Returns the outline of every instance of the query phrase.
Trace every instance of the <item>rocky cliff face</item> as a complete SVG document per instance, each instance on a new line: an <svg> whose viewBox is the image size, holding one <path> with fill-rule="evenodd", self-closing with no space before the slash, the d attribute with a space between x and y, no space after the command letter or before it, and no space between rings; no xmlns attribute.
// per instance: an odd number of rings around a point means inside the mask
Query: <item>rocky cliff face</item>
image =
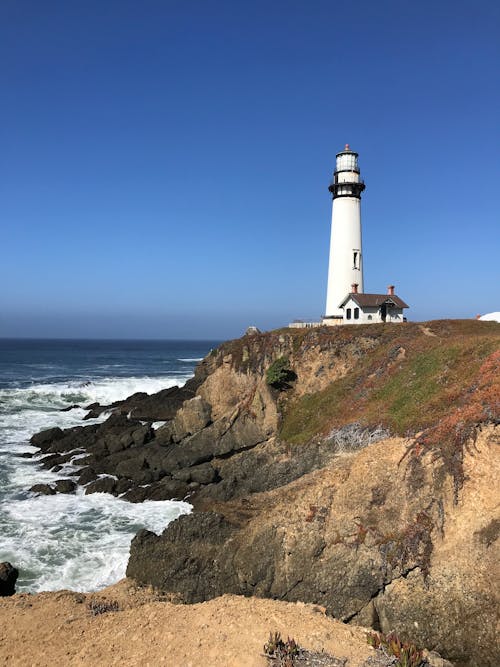
<svg viewBox="0 0 500 667"><path fill-rule="evenodd" d="M459 665L497 665L500 661L494 635L497 603L490 579L499 555L496 550L500 521L495 514L495 482L500 411L500 333L497 323L445 321L401 326L370 325L309 330L286 330L248 336L227 343L207 357L182 395L175 392L154 397L136 396L113 408L116 413L103 425L34 437L50 457L46 465L52 465L78 442L89 454L79 480L89 490L101 490L103 472L114 475L108 490L132 500L190 496L196 511L175 521L159 536L142 530L132 542L127 574L137 581L178 595L188 603L230 593L318 603L340 620L393 631L438 651ZM296 378L286 389L270 387L268 372L274 361L285 357ZM167 421L158 430L136 418L154 420L161 413Z"/></svg>

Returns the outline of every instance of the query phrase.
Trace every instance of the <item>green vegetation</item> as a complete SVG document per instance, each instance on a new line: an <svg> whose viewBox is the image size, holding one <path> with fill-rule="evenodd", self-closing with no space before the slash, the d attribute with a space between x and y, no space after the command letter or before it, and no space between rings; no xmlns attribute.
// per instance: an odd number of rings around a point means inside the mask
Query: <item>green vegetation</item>
<svg viewBox="0 0 500 667"><path fill-rule="evenodd" d="M296 379L296 375L290 367L289 357L283 356L276 359L269 367L266 373L266 383L276 389L283 390L290 388L290 383Z"/></svg>
<svg viewBox="0 0 500 667"><path fill-rule="evenodd" d="M497 331L479 328L465 336L461 326L456 333L449 326L446 337L423 335L416 326L404 327L399 331L379 332L378 345L361 357L353 370L321 391L300 397L283 405L283 417L280 436L292 444L306 443L317 435L325 435L331 430L356 421L370 428L380 424L397 435L412 435L435 424L449 413L451 408L467 401L478 381L478 375L485 360L498 348L500 341Z"/></svg>
<svg viewBox="0 0 500 667"><path fill-rule="evenodd" d="M394 656L396 660L393 667L420 667L426 665L427 661L423 657L423 651L410 642L404 642L394 633L390 633L386 635L382 633L369 633L367 637L367 643L377 649L380 649L390 656Z"/></svg>

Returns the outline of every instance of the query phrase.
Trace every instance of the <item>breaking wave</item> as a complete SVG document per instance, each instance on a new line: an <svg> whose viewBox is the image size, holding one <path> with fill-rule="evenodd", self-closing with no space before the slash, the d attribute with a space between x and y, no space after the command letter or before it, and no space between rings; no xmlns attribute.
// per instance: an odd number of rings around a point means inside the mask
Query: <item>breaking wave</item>
<svg viewBox="0 0 500 667"><path fill-rule="evenodd" d="M160 533L169 522L192 509L188 503L172 501L147 502L133 504L103 493L85 496L81 489L74 495L35 496L27 490L36 483L49 483L67 476L76 469L68 464L57 473L43 469L32 459L19 455L36 450L28 443L31 435L45 428L56 426L66 428L81 424L86 411L84 407L95 402L107 405L137 392L153 393L185 382L193 374L178 365L165 377L96 377L89 379L78 375L61 381L29 384L26 376L24 382L11 383L10 388L0 389L0 561L9 561L21 571L16 590L33 592L66 588L84 591L97 590L124 577L131 538L141 527ZM62 412L61 410L75 405L82 406ZM106 419L104 414L98 419L85 424ZM74 464L79 463L75 455Z"/></svg>

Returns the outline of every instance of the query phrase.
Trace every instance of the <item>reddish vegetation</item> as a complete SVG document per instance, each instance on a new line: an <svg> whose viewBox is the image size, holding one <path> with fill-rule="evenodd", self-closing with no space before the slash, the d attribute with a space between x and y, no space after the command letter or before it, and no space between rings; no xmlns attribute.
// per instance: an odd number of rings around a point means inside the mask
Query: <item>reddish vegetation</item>
<svg viewBox="0 0 500 667"><path fill-rule="evenodd" d="M477 436L477 429L481 424L489 422L499 423L500 415L500 349L490 354L481 366L477 375L477 381L468 387L456 400L452 406L451 412L442 419L435 425L425 430L414 442L411 447L411 453L415 458L430 450L434 455L434 459L440 459L446 472L452 475L454 484L455 501L458 497L458 492L464 483L463 460L465 448L474 446Z"/></svg>

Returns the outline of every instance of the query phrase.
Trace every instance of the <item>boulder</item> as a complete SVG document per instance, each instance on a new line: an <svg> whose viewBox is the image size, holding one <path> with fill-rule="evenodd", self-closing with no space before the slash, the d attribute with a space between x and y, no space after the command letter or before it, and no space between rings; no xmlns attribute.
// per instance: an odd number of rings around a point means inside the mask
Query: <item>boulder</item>
<svg viewBox="0 0 500 667"><path fill-rule="evenodd" d="M177 442L190 435L197 433L210 423L211 419L211 407L201 396L197 396L185 402L182 407L177 413L173 421L173 431Z"/></svg>
<svg viewBox="0 0 500 667"><path fill-rule="evenodd" d="M212 512L195 515L182 515L165 530L160 541L156 535L146 530L139 531L131 543L130 558L127 568L127 576L139 582L154 582L153 586L161 590L175 590L181 594L184 600L191 602L200 602L217 596L220 589L220 581L224 579L226 592L238 592L240 588L236 573L227 567L227 563L222 564L224 546L235 530L221 514Z"/></svg>
<svg viewBox="0 0 500 667"><path fill-rule="evenodd" d="M44 450L52 443L59 440L63 438L65 434L61 428L56 427L52 428L46 429L38 433L33 435L30 439L30 443L34 446Z"/></svg>
<svg viewBox="0 0 500 667"><path fill-rule="evenodd" d="M69 479L64 479L60 480L57 480L55 484L56 492L66 494L71 494L75 492L76 488L76 484L73 480Z"/></svg>
<svg viewBox="0 0 500 667"><path fill-rule="evenodd" d="M94 493L107 493L112 494L115 490L117 482L113 477L103 476L91 482L86 486L85 491L86 495Z"/></svg>
<svg viewBox="0 0 500 667"><path fill-rule="evenodd" d="M0 597L12 596L15 592L15 584L17 580L19 571L8 562L2 562L0 565Z"/></svg>
<svg viewBox="0 0 500 667"><path fill-rule="evenodd" d="M209 463L203 464L180 470L174 472L172 476L175 480L180 480L186 483L193 482L205 485L215 482L218 478L218 471Z"/></svg>
<svg viewBox="0 0 500 667"><path fill-rule="evenodd" d="M55 489L51 486L48 484L39 483L41 484L36 484L32 486L29 490L34 493L36 493L42 495L55 495L56 493Z"/></svg>
<svg viewBox="0 0 500 667"><path fill-rule="evenodd" d="M97 474L95 470L90 467L86 467L79 473L78 483L80 486L84 486L93 481L97 478Z"/></svg>

